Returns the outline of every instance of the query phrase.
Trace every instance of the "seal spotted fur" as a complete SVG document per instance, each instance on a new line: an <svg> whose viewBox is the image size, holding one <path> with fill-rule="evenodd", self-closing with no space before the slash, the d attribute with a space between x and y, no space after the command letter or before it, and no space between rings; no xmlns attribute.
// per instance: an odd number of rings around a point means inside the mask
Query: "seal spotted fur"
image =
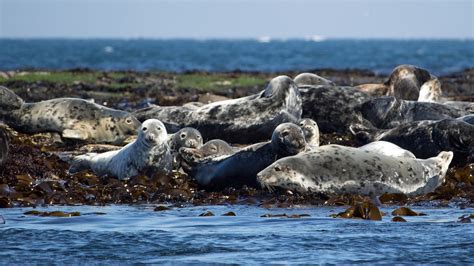
<svg viewBox="0 0 474 266"><path fill-rule="evenodd" d="M128 178L143 173L151 174L156 173L169 173L172 169L172 158L167 141L169 141L165 127L159 120L151 119L144 122L139 130L137 139L119 150L106 152L101 154L91 153L75 157L72 162L69 171L72 174L88 169L90 169L97 175L102 176L106 175L123 179Z"/></svg>
<svg viewBox="0 0 474 266"><path fill-rule="evenodd" d="M257 179L261 186L269 188L278 187L295 191L329 194L356 193L369 195L373 194L380 195L384 193L402 193L412 196L428 193L433 191L444 182L446 172L453 156L452 152L441 152L438 156L425 160L387 156L355 148L336 145L326 145L315 150L284 158L277 161L259 173Z"/></svg>
<svg viewBox="0 0 474 266"><path fill-rule="evenodd" d="M141 123L133 116L127 112L113 109L102 106L83 99L71 98L60 98L33 103L25 103L9 89L2 87L0 89L0 105L7 108L0 111L0 119L17 131L28 133L59 132L64 138L84 141L90 143L103 143L122 144L126 138L134 134ZM13 102L5 102L9 100Z"/></svg>

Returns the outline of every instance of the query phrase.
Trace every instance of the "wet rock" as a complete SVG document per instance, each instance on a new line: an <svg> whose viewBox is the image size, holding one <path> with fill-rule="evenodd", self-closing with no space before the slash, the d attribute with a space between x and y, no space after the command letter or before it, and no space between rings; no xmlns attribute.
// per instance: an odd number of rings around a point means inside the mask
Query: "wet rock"
<svg viewBox="0 0 474 266"><path fill-rule="evenodd" d="M222 216L235 216L237 215L233 212L232 211L222 214Z"/></svg>
<svg viewBox="0 0 474 266"><path fill-rule="evenodd" d="M407 202L408 198L405 194L401 193L386 193L379 197L380 202L383 204L404 204Z"/></svg>
<svg viewBox="0 0 474 266"><path fill-rule="evenodd" d="M399 216L396 216L392 218L392 221L395 222L407 222L404 218Z"/></svg>
<svg viewBox="0 0 474 266"><path fill-rule="evenodd" d="M370 202L367 201L362 203L357 203L347 209L343 212L339 213L333 217L350 219L354 219L377 220L382 220L382 214L379 209L376 205Z"/></svg>
<svg viewBox="0 0 474 266"><path fill-rule="evenodd" d="M397 216L426 216L427 214L422 213L418 213L414 211L407 207L400 207L392 212L392 215Z"/></svg>
<svg viewBox="0 0 474 266"><path fill-rule="evenodd" d="M0 224L6 224L6 221L3 216L0 215Z"/></svg>
<svg viewBox="0 0 474 266"><path fill-rule="evenodd" d="M155 206L154 211L163 211L170 210L170 208L163 205L161 205L156 207Z"/></svg>
<svg viewBox="0 0 474 266"><path fill-rule="evenodd" d="M464 215L458 218L458 222L461 223L470 223L472 222L471 218L474 218L474 215L470 214L472 215Z"/></svg>
<svg viewBox="0 0 474 266"><path fill-rule="evenodd" d="M215 216L214 213L210 212L212 211L207 211L205 212L200 214L199 216L204 217L211 216Z"/></svg>

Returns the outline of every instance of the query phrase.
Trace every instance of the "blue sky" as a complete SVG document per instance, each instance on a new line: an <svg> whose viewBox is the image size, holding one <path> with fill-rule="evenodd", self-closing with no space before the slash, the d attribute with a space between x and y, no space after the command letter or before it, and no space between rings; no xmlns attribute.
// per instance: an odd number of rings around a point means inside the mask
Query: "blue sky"
<svg viewBox="0 0 474 266"><path fill-rule="evenodd" d="M293 0L261 1L239 0L155 0L0 0L0 37L17 38L43 37L92 38L254 38L267 35L272 38L306 38L317 35L332 38L474 38L474 0L415 0L411 1L371 0L327 0L315 1Z"/></svg>

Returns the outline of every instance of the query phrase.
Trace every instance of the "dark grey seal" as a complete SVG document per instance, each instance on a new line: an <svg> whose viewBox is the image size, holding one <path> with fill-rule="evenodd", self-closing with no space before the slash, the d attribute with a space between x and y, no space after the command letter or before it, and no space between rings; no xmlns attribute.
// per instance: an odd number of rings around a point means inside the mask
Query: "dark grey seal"
<svg viewBox="0 0 474 266"><path fill-rule="evenodd" d="M25 103L12 91L4 87L0 87L0 120L2 120L8 125L19 132L30 133L55 132L60 133L63 138L70 139L79 140L90 143L102 143L123 144L124 140L133 135L140 126L140 122L130 113L105 107L83 99L71 98L61 98L33 103Z"/></svg>
<svg viewBox="0 0 474 266"><path fill-rule="evenodd" d="M286 122L292 122L296 123L301 117L301 96L295 83L288 76L280 76L271 80L263 92L258 94L236 99L216 102L196 108L180 107L176 106L162 107L154 106L139 110L134 113L137 118L141 121L151 118L162 120L167 128L174 128L193 127L200 131L202 135L205 139L221 139L233 143L252 143L270 138L274 129L281 123Z"/></svg>
<svg viewBox="0 0 474 266"><path fill-rule="evenodd" d="M364 119L370 122L374 126L378 128L385 129L393 128L402 124L416 121L429 120L439 120L459 117L465 114L465 113L457 109L446 106L442 104L427 102L408 101L394 98L396 97L382 97L366 101L356 108L355 107L356 112L360 113Z"/></svg>
<svg viewBox="0 0 474 266"><path fill-rule="evenodd" d="M189 175L195 179L201 187L212 190L217 190L229 187L239 188L245 185L257 187L256 174L279 158L294 155L306 149L306 144L303 132L297 125L290 123L283 123L276 128L272 135L272 141L260 143L249 146L230 156L223 156L206 161L201 162L191 169Z"/></svg>
<svg viewBox="0 0 474 266"><path fill-rule="evenodd" d="M474 126L458 119L445 119L440 121L424 121L410 122L391 129L385 130L370 129L355 125L351 127L357 139L364 143L380 140L388 141L397 145L404 149L411 151L417 158L428 158L433 157L442 151L452 151L454 154L453 164L464 164L470 161L474 158Z"/></svg>
<svg viewBox="0 0 474 266"><path fill-rule="evenodd" d="M461 120L472 125L474 125L474 114L470 114L472 115L467 115L460 117L456 118L459 120Z"/></svg>

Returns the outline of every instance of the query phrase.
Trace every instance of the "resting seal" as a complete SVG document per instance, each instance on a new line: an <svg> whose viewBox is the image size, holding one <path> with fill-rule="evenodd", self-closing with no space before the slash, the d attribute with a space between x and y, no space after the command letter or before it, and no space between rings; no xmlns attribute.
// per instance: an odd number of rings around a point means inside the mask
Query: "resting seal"
<svg viewBox="0 0 474 266"><path fill-rule="evenodd" d="M299 123L299 125L303 132L305 137L305 139L309 149L314 149L320 146L320 138L319 129L317 124L314 120L306 118L307 119L302 119Z"/></svg>
<svg viewBox="0 0 474 266"><path fill-rule="evenodd" d="M134 134L141 123L133 116L127 112L111 109L82 99L72 98L61 98L33 103L25 103L14 93L10 90L4 87L0 87L0 106L5 109L0 110L0 119L14 129L20 132L30 133L57 132L61 134L63 138L85 141L89 143L105 143L122 144L126 138Z"/></svg>
<svg viewBox="0 0 474 266"><path fill-rule="evenodd" d="M424 83L421 88L419 95L418 102L433 102L442 104L452 108L458 109L460 112L467 113L474 113L474 103L470 102L460 101L447 101L441 98L442 93L441 88L441 84L438 79L433 79Z"/></svg>
<svg viewBox="0 0 474 266"><path fill-rule="evenodd" d="M439 120L459 117L467 113L454 108L449 107L442 104L426 102L408 101L397 99L394 97L382 97L366 101L356 108L355 107L356 112L360 113L364 119L368 121L377 128L386 129L395 127L401 124L415 121L430 120Z"/></svg>
<svg viewBox="0 0 474 266"><path fill-rule="evenodd" d="M368 144L364 145L358 148L364 151L368 151L388 156L397 157L407 158L411 158L416 159L415 155L411 152L400 147L390 142L384 141L375 141Z"/></svg>
<svg viewBox="0 0 474 266"><path fill-rule="evenodd" d="M348 133L350 124L361 120L360 116L354 110L358 105L372 98L364 93L352 87L330 86L321 86L301 85L299 88L303 102L302 101L303 111L303 117L311 118L317 122L320 131L324 133L331 133L335 132L342 133Z"/></svg>
<svg viewBox="0 0 474 266"><path fill-rule="evenodd" d="M357 86L358 89L367 93L372 96L378 97L383 95L396 97L397 99L412 100L417 100L420 88L426 81L437 78L430 74L427 70L411 65L399 65L394 69L385 83L381 84L364 84Z"/></svg>
<svg viewBox="0 0 474 266"><path fill-rule="evenodd" d="M95 153L90 153L78 156L73 159L69 172L73 174L83 170L90 169L97 175L102 176L106 175L122 179L128 178L143 173L150 174L157 173L167 173L172 170L172 158L167 141L168 141L167 133L163 124L159 120L151 119L144 122L139 130L137 139L119 150L111 151L99 154Z"/></svg>
<svg viewBox="0 0 474 266"><path fill-rule="evenodd" d="M436 157L424 160L386 156L356 148L334 145L326 145L315 150L284 158L277 161L259 173L257 179L261 186L269 188L278 187L296 191L329 194L338 194L349 193L353 194L380 195L384 193L404 193L411 196L425 194L431 192L444 182L447 169L452 159L452 152L442 152Z"/></svg>
<svg viewBox="0 0 474 266"><path fill-rule="evenodd" d="M303 131L296 125L291 123L285 123L278 126L273 132L271 141L252 145L247 147L232 155L215 158L210 160L201 162L191 169L190 176L197 180L199 185L210 190L221 189L228 187L240 187L244 185L257 187L256 176L257 173L278 159L287 156L294 155L304 150L306 147Z"/></svg>
<svg viewBox="0 0 474 266"><path fill-rule="evenodd" d="M446 119L439 121L422 121L406 123L394 128L386 130L369 129L355 125L351 127L353 132L358 140L364 143L380 140L388 141L397 145L404 149L411 151L416 157L425 159L435 156L442 151L452 151L454 154L453 164L464 164L474 156L474 126L457 119Z"/></svg>
<svg viewBox="0 0 474 266"><path fill-rule="evenodd" d="M203 140L200 132L194 128L186 127L173 134L169 137L169 146L171 151L174 152L178 152L180 148L184 147L187 148L198 148L202 146L203 144Z"/></svg>
<svg viewBox="0 0 474 266"><path fill-rule="evenodd" d="M215 139L207 142L199 148L186 148L184 147L179 150L179 155L185 162L188 168L195 165L200 162L220 156L231 155L237 152L239 149L233 147L225 141L219 139Z"/></svg>
<svg viewBox="0 0 474 266"><path fill-rule="evenodd" d="M301 97L295 84L288 76L280 76L271 80L263 92L258 94L236 99L216 102L196 108L180 107L175 106L163 107L154 106L139 110L134 113L140 121L151 118L155 118L164 122L167 127L193 127L200 131L202 135L205 139L210 139L219 138L232 143L252 143L270 138L274 129L280 124L284 122L297 122L301 117Z"/></svg>

